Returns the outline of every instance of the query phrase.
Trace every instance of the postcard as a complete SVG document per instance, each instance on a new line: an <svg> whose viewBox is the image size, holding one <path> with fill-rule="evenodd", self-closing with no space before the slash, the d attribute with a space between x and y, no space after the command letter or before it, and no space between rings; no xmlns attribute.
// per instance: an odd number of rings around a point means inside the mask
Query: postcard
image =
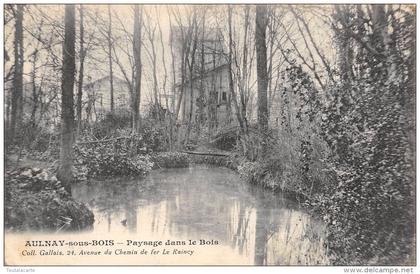
<svg viewBox="0 0 420 274"><path fill-rule="evenodd" d="M410 272L416 264L416 139L416 6L411 4L139 4L91 4L7 4L3 5L4 23L4 267L64 266L262 266L397 266Z"/></svg>

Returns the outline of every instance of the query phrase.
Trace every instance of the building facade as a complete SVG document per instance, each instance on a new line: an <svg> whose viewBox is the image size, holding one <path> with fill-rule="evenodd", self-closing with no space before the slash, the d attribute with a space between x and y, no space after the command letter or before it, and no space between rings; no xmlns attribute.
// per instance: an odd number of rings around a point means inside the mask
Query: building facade
<svg viewBox="0 0 420 274"><path fill-rule="evenodd" d="M107 113L111 111L111 98L110 77L108 76L92 81L91 79L84 87L83 96L83 117L90 122L101 120L105 115ZM114 76L113 79L114 101L114 112L121 115L130 113L130 93L126 82Z"/></svg>
<svg viewBox="0 0 420 274"><path fill-rule="evenodd" d="M184 123L189 122L190 116L192 122L199 122L200 113L203 113L204 122L216 127L230 122L229 115L231 111L230 104L229 79L229 69L227 61L221 33L220 29L206 29L204 33L199 34L194 57L189 56L189 60L194 59L194 63L193 74L190 73L188 65L185 66L183 80L182 61L184 41L188 29L178 27L173 30L170 40L175 53L175 72L176 78L175 89L177 104L180 104L179 118ZM181 94L184 93L180 102L178 102Z"/></svg>

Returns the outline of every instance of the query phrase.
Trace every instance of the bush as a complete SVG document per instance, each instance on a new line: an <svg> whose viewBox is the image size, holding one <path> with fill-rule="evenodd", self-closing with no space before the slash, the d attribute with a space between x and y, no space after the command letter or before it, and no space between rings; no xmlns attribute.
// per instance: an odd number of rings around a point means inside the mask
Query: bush
<svg viewBox="0 0 420 274"><path fill-rule="evenodd" d="M146 147L148 151L155 152L161 152L169 150L169 143L168 136L166 132L168 130L165 125L162 125L154 119L149 118L147 119L143 119L141 124L140 133L139 133L142 138L144 146Z"/></svg>
<svg viewBox="0 0 420 274"><path fill-rule="evenodd" d="M279 166L279 163L266 161L264 162L257 161L253 162L245 161L238 166L238 171L243 178L249 183L259 185L265 188L269 189L273 191L278 191L291 192L302 195L303 194L303 190L293 184L287 184L288 181L286 179L283 175L284 170L282 166Z"/></svg>
<svg viewBox="0 0 420 274"><path fill-rule="evenodd" d="M300 200L304 199L308 199L312 202L314 197L322 193L328 192L331 187L332 181L324 170L324 164L321 160L323 147L317 139L312 138L310 142L295 137L297 136L285 133L274 142L268 144L267 151L265 157L252 161L248 159L240 159L238 170L241 176L248 182L252 184L256 184L273 191L280 191L288 193Z"/></svg>
<svg viewBox="0 0 420 274"><path fill-rule="evenodd" d="M153 164L147 156L138 155L132 158L128 153L126 149L115 150L115 145L97 143L88 147L85 146L81 147L76 147L76 152L78 164L86 167L86 176L89 178L98 177L121 176L143 176L151 170Z"/></svg>
<svg viewBox="0 0 420 274"><path fill-rule="evenodd" d="M101 154L93 155L85 160L85 165L86 163L88 177L93 177L102 176L106 177L111 176L136 176L140 175L142 176L148 173L152 166L152 162L149 162L147 158L139 159L133 159L125 155Z"/></svg>
<svg viewBox="0 0 420 274"><path fill-rule="evenodd" d="M117 113L113 114L109 113L106 113L104 119L96 122L91 126L91 132L95 138L100 139L108 137L115 136L118 130L131 128L131 117L130 113Z"/></svg>
<svg viewBox="0 0 420 274"><path fill-rule="evenodd" d="M337 56L352 67L342 66L339 71L337 84L327 90L327 101L322 109L322 134L331 150L328 161L337 181L326 208L329 233L327 242L333 255L337 257L335 264L359 264L392 265L414 263L415 251L415 144L409 141L415 136L415 28L415 15L407 14L403 20L392 20L392 30L391 41L386 40L381 34L391 26L385 17L385 24L378 24L373 27L359 24L360 15L356 9L350 9L345 18L348 27L335 29L335 39L339 46L349 44L348 30L358 25L358 32L366 38L365 43L370 43L374 48L386 54L387 58L378 58L365 49L354 48L350 53L343 51ZM358 72L350 76L352 68L358 68ZM385 6L379 5L378 9L383 10ZM352 60L344 59L351 55Z"/></svg>
<svg viewBox="0 0 420 274"><path fill-rule="evenodd" d="M155 162L154 168L180 168L187 167L191 164L201 164L215 166L221 166L230 168L236 170L237 168L237 160L233 157L226 157L206 155L198 155L176 152L162 152L160 153L156 153L151 156L151 161Z"/></svg>

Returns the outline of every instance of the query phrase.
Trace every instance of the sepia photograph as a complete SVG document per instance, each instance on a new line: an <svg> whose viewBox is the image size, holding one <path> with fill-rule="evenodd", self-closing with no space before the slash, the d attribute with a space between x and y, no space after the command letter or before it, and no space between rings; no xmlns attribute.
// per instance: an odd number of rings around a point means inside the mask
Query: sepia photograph
<svg viewBox="0 0 420 274"><path fill-rule="evenodd" d="M23 272L21 267L58 266L317 266L365 267L366 272L381 272L379 267L398 267L399 273L412 273L417 264L416 257L416 5L395 3L378 4L236 3L214 4L71 3L27 4L10 2L3 5L3 164L3 206L4 210L3 265L10 272Z"/></svg>

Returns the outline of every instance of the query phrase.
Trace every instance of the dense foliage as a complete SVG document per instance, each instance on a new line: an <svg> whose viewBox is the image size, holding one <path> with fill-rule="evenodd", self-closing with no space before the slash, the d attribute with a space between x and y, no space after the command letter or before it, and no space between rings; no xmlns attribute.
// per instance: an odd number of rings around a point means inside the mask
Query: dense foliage
<svg viewBox="0 0 420 274"><path fill-rule="evenodd" d="M236 170L237 168L238 161L233 155L229 157L223 156L203 155L199 155L191 154L180 152L162 152L160 153L156 153L151 155L151 160L154 164L154 168L180 168L187 167L194 164L200 164L214 166L222 166L230 168Z"/></svg>
<svg viewBox="0 0 420 274"><path fill-rule="evenodd" d="M367 14L360 5L337 7L333 17L333 27L338 56L337 68L331 73L330 83L321 88L293 57L299 55L289 50L290 65L283 73L284 84L281 96L283 103L280 130L270 134L279 141L270 144L268 152L256 160L251 159L240 164L239 171L248 181L275 190L290 191L303 196L307 200L306 204L326 221L329 232L327 242L328 248L335 264L404 264L413 262L414 222L415 218L414 155L414 72L414 18L412 14L399 10L394 10L381 5L370 7L371 13ZM254 144L248 143L250 150Z"/></svg>
<svg viewBox="0 0 420 274"><path fill-rule="evenodd" d="M391 264L408 262L411 254L414 228L414 184L413 147L409 140L414 124L412 117L413 102L410 98L414 95L412 74L414 69L412 62L414 46L413 39L414 26L409 22L415 18L408 16L402 21L394 19L392 23L393 31L390 37L384 37L383 29L386 25L386 20L372 21L373 27L357 24L362 20L366 20L366 16L358 9L348 9L345 14L337 13L336 37L338 46L348 42L346 34L352 26L358 26L358 35L363 35L380 55L372 54L372 50L359 45L351 51L341 52L341 59L348 59L348 64L344 64L340 73L341 83L330 91L331 95L323 114L322 127L325 139L331 149L328 161L331 170L335 172L337 184L328 204L328 216L330 232L329 240L332 252L338 254L336 264L346 263L359 264L367 261L378 264ZM373 12L384 13L383 6ZM358 72L349 76L349 70ZM355 57L349 59L349 54Z"/></svg>
<svg viewBox="0 0 420 274"><path fill-rule="evenodd" d="M144 156L138 153L140 151L144 153L144 150L140 146L142 140L138 136L134 135L126 139L122 137L103 142L89 142L79 145L75 148L78 165L85 166L88 179L89 178L98 177L121 176L142 176L146 174L151 170L153 163L149 160L148 156Z"/></svg>

